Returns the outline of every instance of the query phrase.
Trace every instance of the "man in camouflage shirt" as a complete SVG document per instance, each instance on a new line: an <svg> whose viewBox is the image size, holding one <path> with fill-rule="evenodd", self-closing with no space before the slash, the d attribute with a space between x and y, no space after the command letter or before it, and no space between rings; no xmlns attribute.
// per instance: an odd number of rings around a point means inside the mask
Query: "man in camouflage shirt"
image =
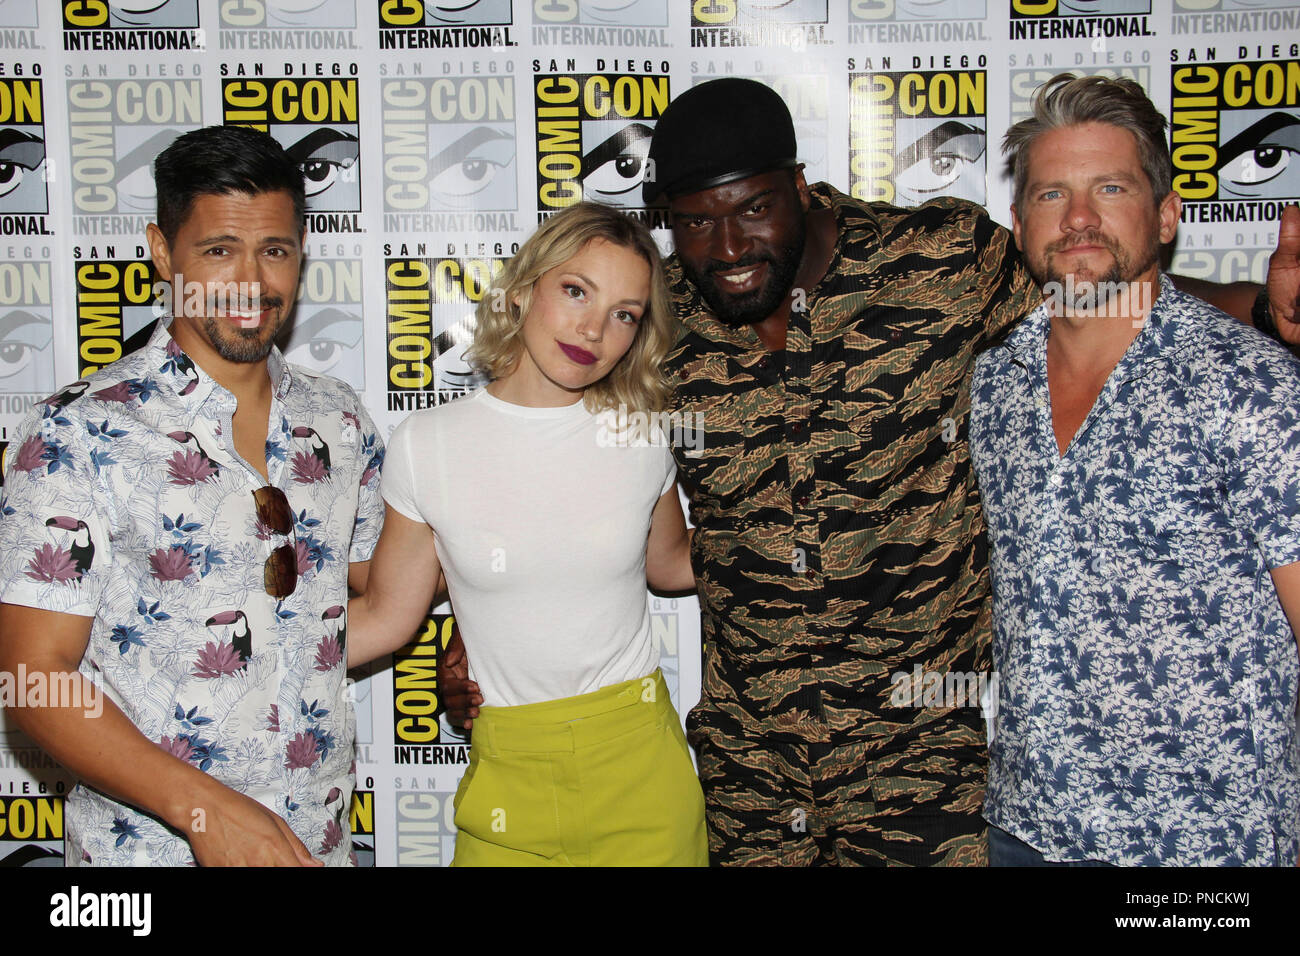
<svg viewBox="0 0 1300 956"><path fill-rule="evenodd" d="M704 450L677 449L678 474L691 497L705 658L702 700L687 719L705 793L712 859L722 864L985 864L985 826L980 817L986 770L985 728L978 702L990 669L990 593L984 525L965 437L974 356L1035 306L1039 296L1007 232L973 204L944 198L914 210L860 203L823 184L808 186L797 163L793 125L781 98L760 83L730 78L698 85L674 101L656 125L645 198L669 197L676 250L669 269L682 330L667 363L679 411L703 415Z"/></svg>

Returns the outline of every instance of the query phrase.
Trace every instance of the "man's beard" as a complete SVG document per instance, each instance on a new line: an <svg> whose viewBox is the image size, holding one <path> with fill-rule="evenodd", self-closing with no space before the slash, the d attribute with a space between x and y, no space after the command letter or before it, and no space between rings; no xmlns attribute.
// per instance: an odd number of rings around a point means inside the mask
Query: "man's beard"
<svg viewBox="0 0 1300 956"><path fill-rule="evenodd" d="M1048 298L1055 300L1065 309L1102 312L1106 305L1126 290L1126 286L1149 269L1158 260L1159 250L1158 242L1146 243L1144 260L1135 267L1133 259L1117 240L1099 231L1093 231L1085 234L1061 239L1048 245L1039 261L1026 260L1030 273ZM1052 255L1082 244L1102 246L1112 255L1111 267L1100 275L1068 273L1052 260Z"/></svg>
<svg viewBox="0 0 1300 956"><path fill-rule="evenodd" d="M211 314L216 308L210 304L210 311L204 318L204 327L208 340L221 358L230 362L244 364L264 361L274 346L275 340L283 325L283 300L277 297L264 297L259 304L260 309L270 308L278 319L271 328L265 325L247 329L232 325L228 320L218 318Z"/></svg>
<svg viewBox="0 0 1300 956"><path fill-rule="evenodd" d="M680 260L685 276L697 289L715 316L725 325L736 328L760 322L770 316L789 295L802 259L806 233L804 221L802 215L798 219L798 230L788 245L774 253L759 253L748 255L732 263L708 259L699 273L684 260ZM758 288L742 294L726 293L712 274L722 271L733 271L765 263L768 267L766 281Z"/></svg>

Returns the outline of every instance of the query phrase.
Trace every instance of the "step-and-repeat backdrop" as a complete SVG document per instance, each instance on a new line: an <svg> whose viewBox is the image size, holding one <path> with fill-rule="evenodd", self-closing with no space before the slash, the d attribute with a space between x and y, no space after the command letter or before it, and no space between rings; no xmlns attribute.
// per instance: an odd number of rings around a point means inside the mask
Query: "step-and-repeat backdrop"
<svg viewBox="0 0 1300 956"><path fill-rule="evenodd" d="M463 360L476 302L536 222L582 197L611 203L650 223L668 248L666 212L642 206L640 188L652 127L674 95L718 76L756 77L779 91L791 108L809 181L825 180L863 199L913 205L946 194L984 203L1005 224L1009 191L998 149L1003 129L1026 114L1033 89L1060 70L1128 76L1142 84L1170 117L1175 186L1186 202L1173 269L1213 280L1262 279L1281 206L1300 197L1300 0L118 0L0 0L0 455L25 410L57 387L113 361L143 340L156 316L144 232L156 206L150 161L178 134L206 124L245 124L267 130L302 164L308 184L308 247L295 323L283 349L292 361L348 381L387 430L413 410L457 399L478 385ZM453 852L451 801L469 749L440 715L438 671L452 618L444 605L409 647L356 679L357 791L351 821L362 864L445 866ZM48 756L0 721L0 866L62 863L62 800L71 780ZM699 697L699 627L696 601L652 599L652 620L675 701L683 712Z"/></svg>

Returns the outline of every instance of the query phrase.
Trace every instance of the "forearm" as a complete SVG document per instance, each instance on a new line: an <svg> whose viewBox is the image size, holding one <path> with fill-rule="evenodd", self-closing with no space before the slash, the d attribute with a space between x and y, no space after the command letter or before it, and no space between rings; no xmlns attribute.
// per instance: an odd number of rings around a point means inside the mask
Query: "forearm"
<svg viewBox="0 0 1300 956"><path fill-rule="evenodd" d="M1223 284L1177 275L1169 276L1179 290L1209 303L1229 315L1247 324L1251 324L1251 310L1262 286L1247 282L1238 282Z"/></svg>
<svg viewBox="0 0 1300 956"><path fill-rule="evenodd" d="M48 688L71 686L70 680L80 686L71 696L77 707L64 700L56 707L48 697L46 706L10 708L6 716L80 780L115 799L161 819L187 837L198 811L213 804L227 788L195 767L165 751L161 746L145 737L112 700L66 662L31 654L20 662L27 675L42 674ZM0 665L8 674L18 673L18 661L7 656Z"/></svg>
<svg viewBox="0 0 1300 956"><path fill-rule="evenodd" d="M411 520L389 506L386 512L384 528L369 565L368 573L354 583L360 592L348 601L347 666L351 668L392 652L409 642L422 624L441 585L442 575L433 532L425 523Z"/></svg>
<svg viewBox="0 0 1300 956"><path fill-rule="evenodd" d="M694 529L692 528L670 547L657 552L647 551L647 584L653 591L670 593L692 591L696 586L690 555Z"/></svg>

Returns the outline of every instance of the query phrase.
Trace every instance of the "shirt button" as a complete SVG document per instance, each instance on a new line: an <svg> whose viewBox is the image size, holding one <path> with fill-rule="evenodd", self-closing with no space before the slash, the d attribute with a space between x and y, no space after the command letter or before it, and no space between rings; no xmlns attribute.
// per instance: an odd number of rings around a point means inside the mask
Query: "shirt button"
<svg viewBox="0 0 1300 956"><path fill-rule="evenodd" d="M791 436L796 436L802 433L805 423L798 421L789 424L789 432Z"/></svg>
<svg viewBox="0 0 1300 956"><path fill-rule="evenodd" d="M898 341L902 339L903 335L901 331L897 329L892 329L889 333L889 337L891 341Z"/></svg>
<svg viewBox="0 0 1300 956"><path fill-rule="evenodd" d="M806 508L809 502L809 498L806 496L801 496L796 499L796 505L800 508Z"/></svg>
<svg viewBox="0 0 1300 956"><path fill-rule="evenodd" d="M1055 474L1050 478L1050 483L1053 488L1060 488L1063 483L1063 477L1059 474Z"/></svg>
<svg viewBox="0 0 1300 956"><path fill-rule="evenodd" d="M766 356L764 356L758 361L757 366L758 368L764 370L768 369L770 366L770 359Z"/></svg>
<svg viewBox="0 0 1300 956"><path fill-rule="evenodd" d="M805 577L811 580L816 578L817 572L813 569L810 568L805 571Z"/></svg>

